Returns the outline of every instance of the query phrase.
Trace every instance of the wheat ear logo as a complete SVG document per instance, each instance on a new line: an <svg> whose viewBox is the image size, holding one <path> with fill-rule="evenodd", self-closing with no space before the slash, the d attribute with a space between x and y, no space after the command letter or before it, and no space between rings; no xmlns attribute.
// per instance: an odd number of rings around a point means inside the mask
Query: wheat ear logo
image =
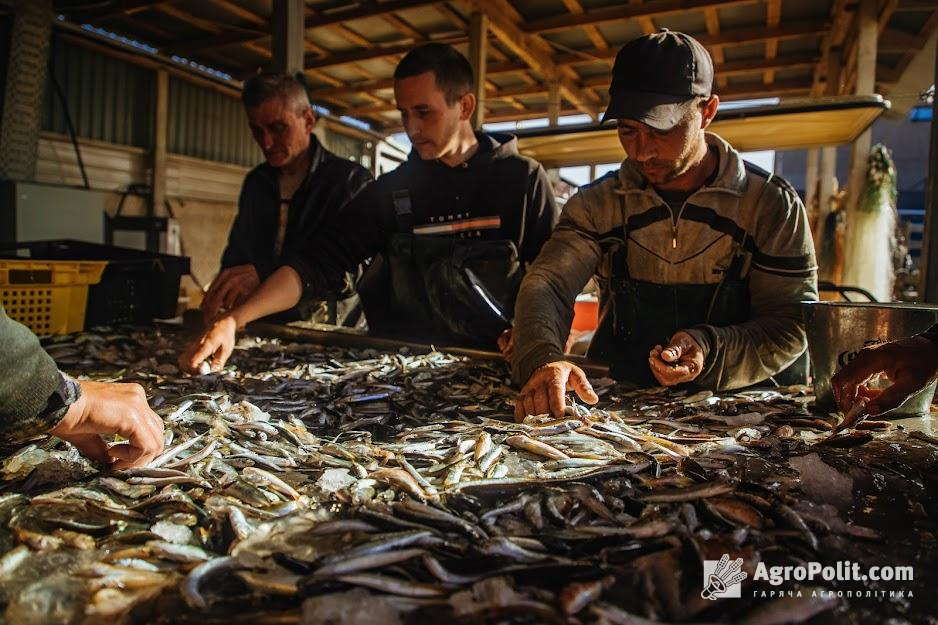
<svg viewBox="0 0 938 625"><path fill-rule="evenodd" d="M701 593L701 597L705 599L714 600L722 596L740 598L740 583L748 577L748 573L741 571L743 559L739 558L730 563L729 554L724 554L719 561L704 561L704 589Z"/></svg>

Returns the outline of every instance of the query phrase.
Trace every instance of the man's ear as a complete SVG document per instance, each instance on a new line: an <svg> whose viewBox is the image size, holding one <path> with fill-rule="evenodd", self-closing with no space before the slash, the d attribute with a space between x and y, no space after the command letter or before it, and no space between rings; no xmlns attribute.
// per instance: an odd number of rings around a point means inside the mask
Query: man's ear
<svg viewBox="0 0 938 625"><path fill-rule="evenodd" d="M719 97L714 93L703 105L701 111L701 129L706 129L716 116L719 106Z"/></svg>
<svg viewBox="0 0 938 625"><path fill-rule="evenodd" d="M312 133L315 127L317 122L317 118L313 109L311 105L305 109L302 114L307 133L308 134Z"/></svg>
<svg viewBox="0 0 938 625"><path fill-rule="evenodd" d="M460 120L470 120L476 107L477 102L474 94L470 92L465 94L459 99L460 113Z"/></svg>

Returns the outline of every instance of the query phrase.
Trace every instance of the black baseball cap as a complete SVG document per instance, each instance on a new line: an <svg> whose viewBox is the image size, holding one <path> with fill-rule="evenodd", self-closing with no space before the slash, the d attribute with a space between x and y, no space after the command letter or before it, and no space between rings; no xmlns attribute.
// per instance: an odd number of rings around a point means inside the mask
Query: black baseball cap
<svg viewBox="0 0 938 625"><path fill-rule="evenodd" d="M663 29L658 32L640 37L626 44L617 54L612 71L612 81L609 89L610 101L601 121L624 118L638 121L660 130L669 130L682 119L688 102L698 96L711 96L713 80L713 65L710 55L698 41L683 33Z"/></svg>

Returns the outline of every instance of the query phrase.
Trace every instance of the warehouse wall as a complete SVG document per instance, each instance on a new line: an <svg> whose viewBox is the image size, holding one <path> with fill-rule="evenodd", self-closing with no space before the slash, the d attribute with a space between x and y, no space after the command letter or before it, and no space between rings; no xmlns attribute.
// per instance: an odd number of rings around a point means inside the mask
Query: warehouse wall
<svg viewBox="0 0 938 625"><path fill-rule="evenodd" d="M149 185L151 181L151 160L155 107L155 71L58 37L54 42L42 111L42 121L37 182L81 186L83 182L69 132L68 116L75 131L90 187L108 191L108 210L113 213L129 185ZM192 258L192 271L198 282L205 285L214 277L236 209L238 195L245 173L264 158L252 138L236 93L189 81L180 75L169 76L167 145L168 149L166 196L172 214L181 224L184 253ZM374 146L368 139L349 136L331 120L321 119L315 132L326 147L346 158L352 158L370 168ZM123 214L144 214L145 207L143 197L127 196ZM55 78L65 97L63 101L57 94L51 78Z"/></svg>
<svg viewBox="0 0 938 625"><path fill-rule="evenodd" d="M236 209L237 195L248 168L171 154L167 166L167 198L172 215L181 223L183 252L192 258L192 272L198 282L206 285L215 274ZM113 215L125 189L131 184L148 184L150 179L148 152L142 148L116 145L83 138L79 144L91 188L109 191L107 210ZM37 182L81 187L82 181L72 143L67 136L44 132L40 140ZM124 203L123 213L129 215L143 215L145 210L142 198L128 195Z"/></svg>
<svg viewBox="0 0 938 625"><path fill-rule="evenodd" d="M244 110L240 102L232 97L185 81L172 76L169 85L168 150L172 153L203 159L252 167L263 159L263 154L254 141L246 122Z"/></svg>

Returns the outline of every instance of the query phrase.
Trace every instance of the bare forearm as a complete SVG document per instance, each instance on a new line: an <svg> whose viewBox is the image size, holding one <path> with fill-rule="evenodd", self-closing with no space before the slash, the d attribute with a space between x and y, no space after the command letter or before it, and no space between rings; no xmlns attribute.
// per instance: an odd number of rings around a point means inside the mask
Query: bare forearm
<svg viewBox="0 0 938 625"><path fill-rule="evenodd" d="M269 276L245 302L233 310L231 314L237 322L238 327L242 327L251 322L263 317L290 309L299 302L303 294L303 285L299 274L292 268L288 266L282 266Z"/></svg>

